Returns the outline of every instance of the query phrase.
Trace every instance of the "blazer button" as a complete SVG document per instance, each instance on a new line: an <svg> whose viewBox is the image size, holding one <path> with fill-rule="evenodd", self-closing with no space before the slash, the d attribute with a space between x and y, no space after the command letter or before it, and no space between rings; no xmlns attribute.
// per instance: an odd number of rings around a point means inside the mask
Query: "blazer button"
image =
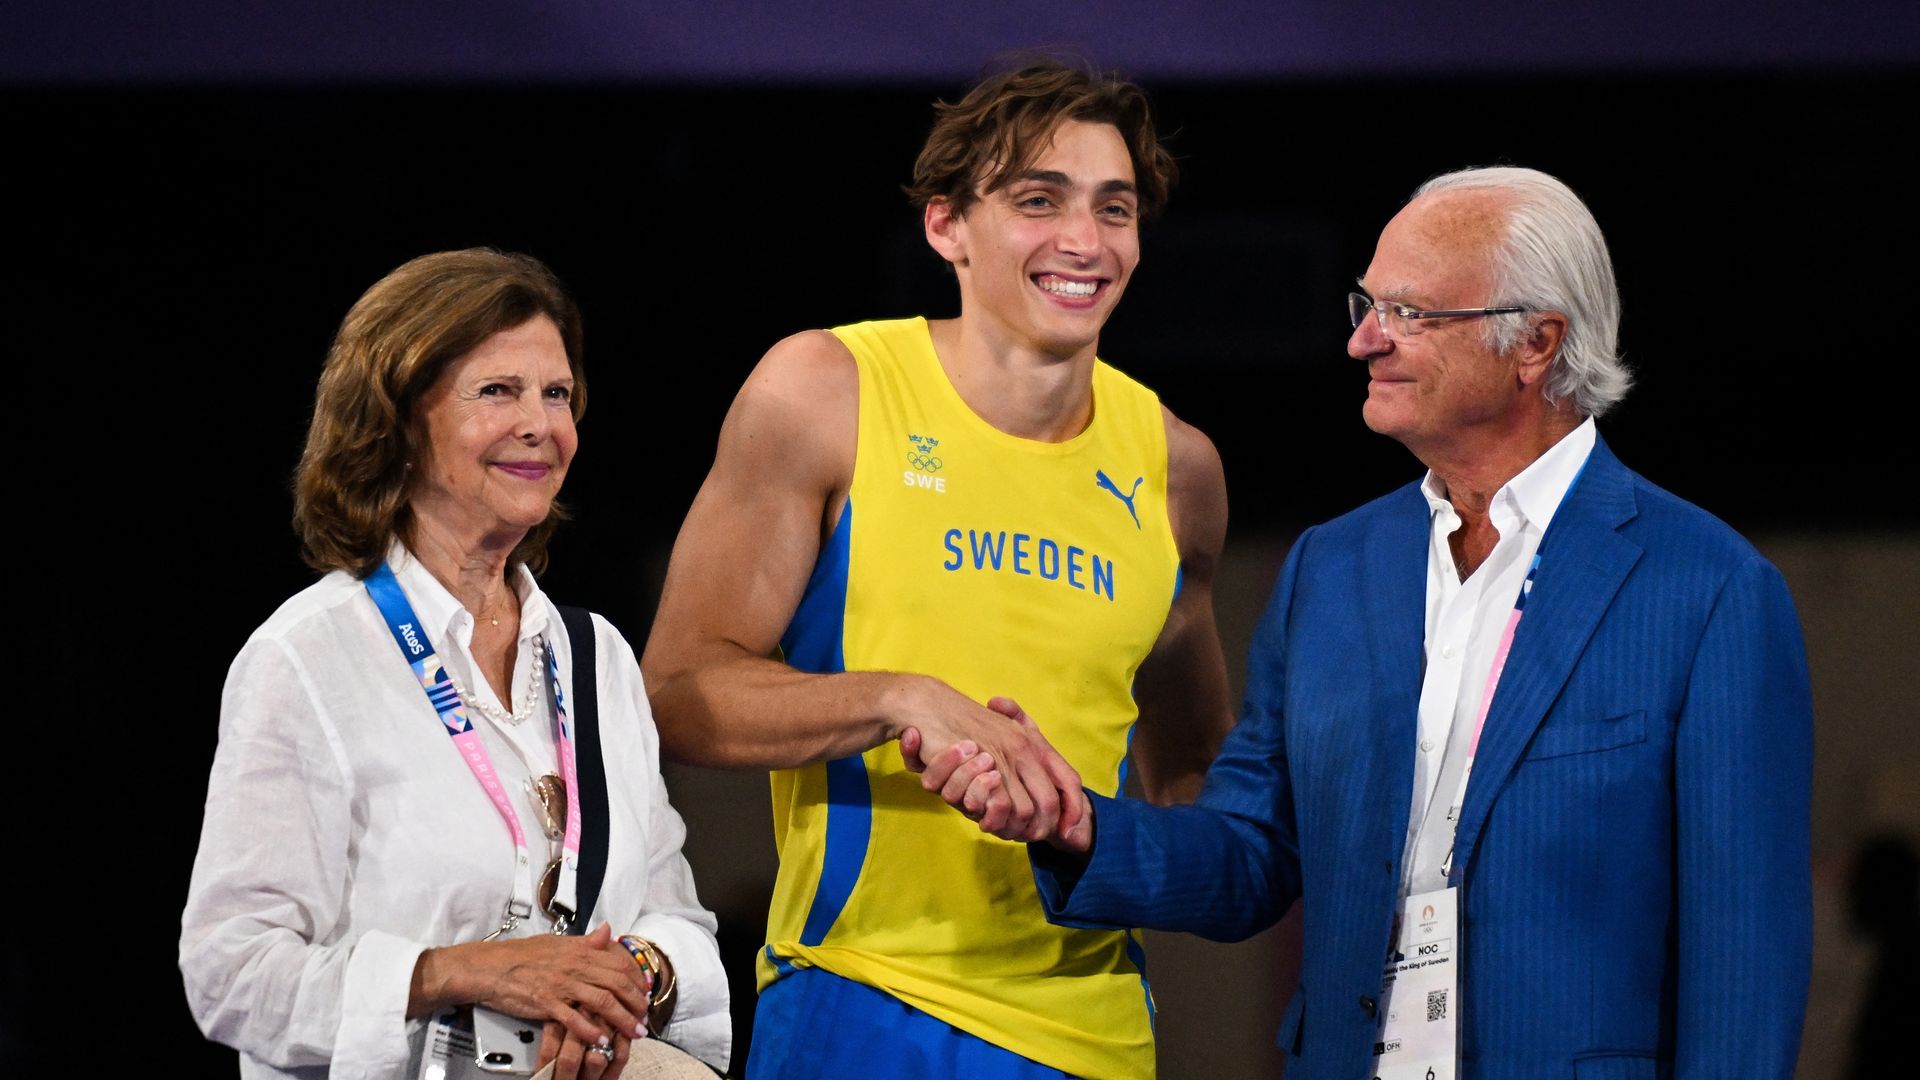
<svg viewBox="0 0 1920 1080"><path fill-rule="evenodd" d="M1375 1017L1377 1012L1377 1005L1375 999L1367 995L1361 995L1359 998L1359 1004L1364 1013L1370 1018Z"/></svg>

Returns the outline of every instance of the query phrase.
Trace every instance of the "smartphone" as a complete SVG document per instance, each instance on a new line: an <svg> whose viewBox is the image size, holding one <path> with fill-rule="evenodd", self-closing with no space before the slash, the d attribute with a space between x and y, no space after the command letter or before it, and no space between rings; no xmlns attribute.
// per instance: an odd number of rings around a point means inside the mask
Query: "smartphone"
<svg viewBox="0 0 1920 1080"><path fill-rule="evenodd" d="M473 1009L473 1022L475 1063L480 1070L493 1075L530 1076L536 1072L543 1024L475 1005Z"/></svg>

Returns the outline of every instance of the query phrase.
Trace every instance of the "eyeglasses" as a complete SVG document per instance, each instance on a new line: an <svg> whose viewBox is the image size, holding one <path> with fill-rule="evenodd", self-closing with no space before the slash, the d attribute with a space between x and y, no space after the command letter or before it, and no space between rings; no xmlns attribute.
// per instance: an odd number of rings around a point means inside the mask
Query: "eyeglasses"
<svg viewBox="0 0 1920 1080"><path fill-rule="evenodd" d="M1348 299L1350 318L1353 328L1358 329L1369 312L1374 314L1382 331L1394 338L1405 339L1421 332L1423 320L1441 318L1474 318L1492 315L1518 313L1531 310L1525 307L1513 306L1439 310L1421 310L1391 301L1374 299L1361 292L1349 292Z"/></svg>
<svg viewBox="0 0 1920 1080"><path fill-rule="evenodd" d="M565 783L557 774L546 774L531 783L534 800L540 812L540 821L549 842L563 841L567 819L567 800ZM556 912L553 903L558 887L562 859L556 855L550 862L538 881L536 898L541 911L563 927L571 916L563 911Z"/></svg>

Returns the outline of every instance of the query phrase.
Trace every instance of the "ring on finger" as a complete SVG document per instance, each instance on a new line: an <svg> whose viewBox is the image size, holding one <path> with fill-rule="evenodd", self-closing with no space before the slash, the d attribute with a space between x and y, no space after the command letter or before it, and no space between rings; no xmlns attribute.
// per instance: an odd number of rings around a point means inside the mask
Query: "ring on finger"
<svg viewBox="0 0 1920 1080"><path fill-rule="evenodd" d="M587 1047L587 1052L600 1056L605 1060L610 1062L614 1056L614 1051L611 1047L593 1046Z"/></svg>

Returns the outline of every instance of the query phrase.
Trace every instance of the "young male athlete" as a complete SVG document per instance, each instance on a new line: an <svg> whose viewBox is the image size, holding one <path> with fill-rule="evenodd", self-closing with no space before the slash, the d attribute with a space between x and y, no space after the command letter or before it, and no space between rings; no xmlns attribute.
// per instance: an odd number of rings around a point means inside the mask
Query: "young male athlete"
<svg viewBox="0 0 1920 1080"><path fill-rule="evenodd" d="M987 756L1002 783L966 810L996 836L1021 840L1086 827L1085 787L1108 794L1121 787L1129 745L1150 799L1189 801L1231 719L1210 591L1227 518L1223 471L1211 442L1167 411L1152 392L1096 359L1097 339L1139 260L1139 223L1163 206L1174 174L1138 86L1045 63L986 79L955 106L942 104L910 186L932 248L952 266L962 297L958 319L874 322L800 334L776 344L750 376L725 420L714 465L680 533L643 666L666 753L685 762L771 770L779 869L762 962L750 1076L1151 1077L1156 1065L1141 953L1131 934L1052 927L1043 919L1025 852L953 814L913 776L921 761L951 747Z"/></svg>

